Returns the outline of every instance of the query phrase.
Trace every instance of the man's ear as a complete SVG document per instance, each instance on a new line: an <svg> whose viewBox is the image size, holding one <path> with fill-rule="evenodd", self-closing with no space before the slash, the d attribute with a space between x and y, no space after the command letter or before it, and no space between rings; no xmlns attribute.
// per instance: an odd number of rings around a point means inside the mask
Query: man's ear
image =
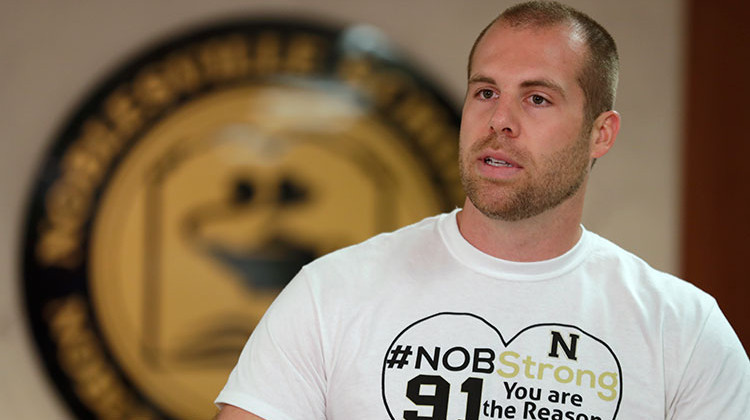
<svg viewBox="0 0 750 420"><path fill-rule="evenodd" d="M596 159L602 157L612 148L619 130L621 117L617 111L611 110L602 113L597 117L592 126L590 135L591 143L591 158Z"/></svg>

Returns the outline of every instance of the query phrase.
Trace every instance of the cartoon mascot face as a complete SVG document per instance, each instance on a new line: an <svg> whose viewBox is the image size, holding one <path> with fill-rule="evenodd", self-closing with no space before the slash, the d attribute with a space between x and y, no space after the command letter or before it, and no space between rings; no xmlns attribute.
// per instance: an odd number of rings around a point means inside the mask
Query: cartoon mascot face
<svg viewBox="0 0 750 420"><path fill-rule="evenodd" d="M184 383L215 381L218 390L225 376L213 373L199 374L189 372L201 366L232 366L243 343L277 294L305 263L329 252L418 220L443 209L440 193L423 169L424 161L409 148L403 133L368 110L350 93L308 86L262 85L220 91L187 104L149 130L118 167L111 180L94 227L92 242L91 291L99 317L106 325L107 338L123 365L137 372L144 388L163 382L163 375L171 375Z"/></svg>

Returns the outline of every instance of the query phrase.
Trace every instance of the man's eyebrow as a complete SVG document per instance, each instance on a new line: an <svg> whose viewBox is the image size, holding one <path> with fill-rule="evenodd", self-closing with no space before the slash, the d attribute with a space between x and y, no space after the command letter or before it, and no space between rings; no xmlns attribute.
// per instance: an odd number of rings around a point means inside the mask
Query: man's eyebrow
<svg viewBox="0 0 750 420"><path fill-rule="evenodd" d="M493 78L479 74L470 77L468 81L468 84L481 83L496 84L495 80Z"/></svg>
<svg viewBox="0 0 750 420"><path fill-rule="evenodd" d="M543 87L552 90L556 92L564 98L566 97L565 92L563 88L558 84L550 80L546 79L540 79L538 80L531 80L525 81L521 83L521 87L525 88L534 87Z"/></svg>

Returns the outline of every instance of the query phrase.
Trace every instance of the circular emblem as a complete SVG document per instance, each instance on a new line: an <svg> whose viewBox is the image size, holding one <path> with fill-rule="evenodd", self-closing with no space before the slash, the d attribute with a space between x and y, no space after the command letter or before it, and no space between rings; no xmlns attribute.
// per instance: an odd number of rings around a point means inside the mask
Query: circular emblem
<svg viewBox="0 0 750 420"><path fill-rule="evenodd" d="M50 375L78 418L206 419L215 413L212 401L223 385L247 338L275 296L303 265L324 254L454 207L463 201L456 162L459 117L434 88L398 59L371 28L333 29L301 22L277 21L241 21L193 32L154 48L120 69L94 92L57 137L33 191L24 244L24 291L34 336Z"/></svg>

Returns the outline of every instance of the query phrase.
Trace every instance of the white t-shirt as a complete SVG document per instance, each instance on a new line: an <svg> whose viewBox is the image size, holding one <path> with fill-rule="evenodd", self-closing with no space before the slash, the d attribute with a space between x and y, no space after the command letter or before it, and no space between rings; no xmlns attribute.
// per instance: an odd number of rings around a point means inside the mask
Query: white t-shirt
<svg viewBox="0 0 750 420"><path fill-rule="evenodd" d="M493 419L750 419L750 362L739 341L713 298L686 282L650 267L644 261L585 229L579 242L564 255L547 261L522 263L500 260L478 251L460 235L454 211L327 255L303 268L278 297L252 334L216 403L234 405L269 420L349 419L464 420Z"/></svg>

